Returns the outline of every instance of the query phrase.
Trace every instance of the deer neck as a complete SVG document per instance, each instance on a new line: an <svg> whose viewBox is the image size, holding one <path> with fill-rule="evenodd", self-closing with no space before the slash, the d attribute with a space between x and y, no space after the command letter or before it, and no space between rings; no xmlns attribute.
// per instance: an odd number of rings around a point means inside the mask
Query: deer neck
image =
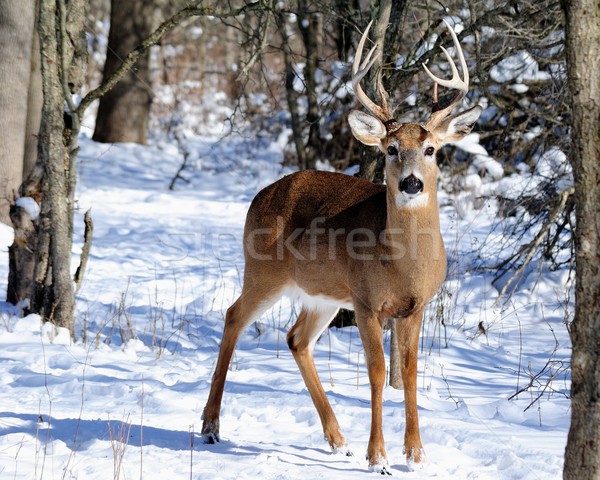
<svg viewBox="0 0 600 480"><path fill-rule="evenodd" d="M421 194L427 196L425 201L403 204L397 200L397 193L388 187L387 196L387 219L385 236L387 245L394 253L394 258L401 263L411 262L415 268L427 268L433 262L439 262L442 258L445 270L445 252L440 231L439 211L437 201L437 192L434 188Z"/></svg>
<svg viewBox="0 0 600 480"><path fill-rule="evenodd" d="M410 227L415 226L425 228L431 228L439 234L440 227L439 218L439 212L437 198L437 190L433 189L424 192L413 200L409 202L404 202L398 198L401 194L388 187L387 194L387 218L386 229L400 235L404 232L409 233Z"/></svg>

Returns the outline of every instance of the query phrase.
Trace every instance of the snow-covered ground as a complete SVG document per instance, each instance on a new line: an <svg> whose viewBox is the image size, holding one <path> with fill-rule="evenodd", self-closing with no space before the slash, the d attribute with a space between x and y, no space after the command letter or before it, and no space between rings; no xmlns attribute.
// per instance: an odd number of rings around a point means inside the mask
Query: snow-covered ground
<svg viewBox="0 0 600 480"><path fill-rule="evenodd" d="M241 238L246 209L256 191L283 175L280 145L229 137L216 144L211 137L188 140L194 170L186 173L190 183L179 181L174 192L166 189L182 158L174 146L100 145L82 137L79 172L76 250L81 245L82 213L90 207L95 226L93 247L83 287L78 294L76 321L78 340L73 344L66 333L41 324L37 316L17 319L14 308L0 302L0 383L3 387L0 414L0 478L15 479L308 479L359 479L369 475L365 458L370 422L369 386L362 349L356 329L327 330L318 343L315 354L317 368L354 457L330 454L310 398L285 343L285 334L294 318L294 307L285 299L245 333L238 347L226 385L221 421L222 444L202 445L198 434L219 344L225 310L239 293L243 266ZM387 387L384 392L384 431L392 473L399 478L506 479L560 479L570 414L568 397L570 345L564 321L567 273L533 269L507 305L494 306L498 291L491 285L492 272L469 270L485 243L495 240L490 228L498 221L493 203L474 210L466 196L441 194L442 225L451 264L445 290L427 314L422 333L418 398L422 435L428 462L421 471L408 471L402 451L404 423L403 393ZM4 298L11 229L0 225L0 298Z"/></svg>

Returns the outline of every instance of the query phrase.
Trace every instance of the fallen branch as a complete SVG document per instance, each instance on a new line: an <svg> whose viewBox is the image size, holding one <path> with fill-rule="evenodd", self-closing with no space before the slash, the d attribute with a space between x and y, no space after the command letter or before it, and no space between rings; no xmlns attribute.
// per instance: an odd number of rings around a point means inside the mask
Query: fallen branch
<svg viewBox="0 0 600 480"><path fill-rule="evenodd" d="M74 279L75 287L75 293L77 293L81 286L84 274L87 264L92 243L93 226L93 222L90 215L90 210L88 209L84 215L85 230L84 231L84 241L80 258L80 263L75 273Z"/></svg>

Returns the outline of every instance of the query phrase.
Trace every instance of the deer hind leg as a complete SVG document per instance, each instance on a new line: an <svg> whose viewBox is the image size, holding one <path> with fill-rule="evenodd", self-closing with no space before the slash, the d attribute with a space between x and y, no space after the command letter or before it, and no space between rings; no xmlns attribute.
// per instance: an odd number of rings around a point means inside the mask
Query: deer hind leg
<svg viewBox="0 0 600 480"><path fill-rule="evenodd" d="M302 309L295 324L287 336L287 342L297 364L320 418L325 436L334 452L342 452L351 455L344 437L340 432L338 422L327 398L314 364L314 346L318 338L328 325L338 311L338 307L328 306L315 310Z"/></svg>
<svg viewBox="0 0 600 480"><path fill-rule="evenodd" d="M406 425L405 429L404 448L408 466L421 463L425 460L425 453L421 441L419 427L417 397L416 393L418 352L419 336L423 313L423 309L419 309L407 318L396 320L396 326L397 340L400 353L401 372L404 390Z"/></svg>
<svg viewBox="0 0 600 480"><path fill-rule="evenodd" d="M213 377L208 399L202 415L203 424L201 433L206 443L214 443L220 441L219 434L219 418L224 387L226 378L230 363L236 345L244 329L254 321L279 298L280 291L268 292L264 289L260 292L244 288L241 295L227 311L223 335L219 351L218 359Z"/></svg>

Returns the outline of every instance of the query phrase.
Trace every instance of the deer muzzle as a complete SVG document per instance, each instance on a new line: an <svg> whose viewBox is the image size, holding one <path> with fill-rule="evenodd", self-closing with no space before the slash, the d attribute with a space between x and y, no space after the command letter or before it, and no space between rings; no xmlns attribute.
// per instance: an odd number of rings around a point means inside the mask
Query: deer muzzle
<svg viewBox="0 0 600 480"><path fill-rule="evenodd" d="M411 173L410 175L406 177L399 182L399 190L405 194L414 195L418 194L422 192L424 187L422 180L421 180Z"/></svg>

